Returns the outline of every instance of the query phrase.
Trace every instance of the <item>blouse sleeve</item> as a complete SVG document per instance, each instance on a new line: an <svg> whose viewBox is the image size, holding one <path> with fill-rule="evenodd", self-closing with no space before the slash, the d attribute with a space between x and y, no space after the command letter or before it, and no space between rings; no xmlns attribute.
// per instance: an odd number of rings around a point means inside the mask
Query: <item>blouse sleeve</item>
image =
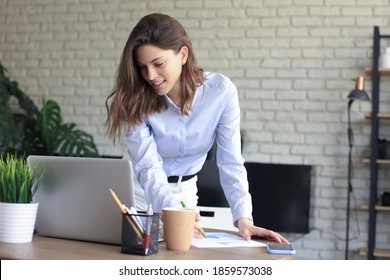
<svg viewBox="0 0 390 280"><path fill-rule="evenodd" d="M252 220L252 203L247 180L247 173L244 164L244 160L241 154L240 116L240 111L237 90L233 83L229 79L229 83L226 85L225 92L222 96L225 100L222 114L217 129L217 163L219 168L221 185L231 209L234 223L240 218L245 217Z"/></svg>
<svg viewBox="0 0 390 280"><path fill-rule="evenodd" d="M144 189L147 202L152 204L154 210L162 213L162 207L176 207L180 206L173 196L170 190L166 175L162 167L162 159L158 153L155 141L149 127L145 121L142 124L131 129L126 129L126 139L127 145L136 177L142 188Z"/></svg>

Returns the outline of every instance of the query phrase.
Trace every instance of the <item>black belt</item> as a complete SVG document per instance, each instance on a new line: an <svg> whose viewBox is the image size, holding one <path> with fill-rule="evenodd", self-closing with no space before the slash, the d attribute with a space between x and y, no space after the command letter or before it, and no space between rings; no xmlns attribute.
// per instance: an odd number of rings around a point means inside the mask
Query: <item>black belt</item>
<svg viewBox="0 0 390 280"><path fill-rule="evenodd" d="M179 176L169 176L168 178L168 182L171 183L177 183L179 180ZM195 175L182 176L182 182L189 180L196 176L198 174L193 174Z"/></svg>

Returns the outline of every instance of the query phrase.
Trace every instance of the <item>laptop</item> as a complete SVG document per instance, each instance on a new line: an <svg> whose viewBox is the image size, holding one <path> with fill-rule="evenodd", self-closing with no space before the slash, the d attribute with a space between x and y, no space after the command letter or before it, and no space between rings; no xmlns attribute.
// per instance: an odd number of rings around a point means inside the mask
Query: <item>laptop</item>
<svg viewBox="0 0 390 280"><path fill-rule="evenodd" d="M43 182L32 199L39 204L36 222L36 230L39 235L54 237L112 244L121 244L122 217L121 212L109 190L111 188L123 204L128 207L135 206L131 163L127 160L121 159L44 156L28 156L28 162L30 169L39 162L46 166Z"/></svg>

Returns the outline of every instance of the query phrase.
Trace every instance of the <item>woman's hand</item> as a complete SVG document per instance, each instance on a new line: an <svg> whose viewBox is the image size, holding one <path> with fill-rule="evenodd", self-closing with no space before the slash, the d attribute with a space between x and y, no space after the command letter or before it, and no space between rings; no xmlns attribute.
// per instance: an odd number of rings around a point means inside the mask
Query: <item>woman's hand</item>
<svg viewBox="0 0 390 280"><path fill-rule="evenodd" d="M246 240L251 240L251 236L255 236L262 237L266 239L272 240L278 243L289 243L288 240L279 234L273 231L253 225L253 221L247 218L240 218L237 222L237 223L239 230L240 235Z"/></svg>
<svg viewBox="0 0 390 280"><path fill-rule="evenodd" d="M200 221L201 217L199 213L196 213L195 224L194 232L193 237L197 239L202 239L204 238L200 231L198 229L200 226Z"/></svg>

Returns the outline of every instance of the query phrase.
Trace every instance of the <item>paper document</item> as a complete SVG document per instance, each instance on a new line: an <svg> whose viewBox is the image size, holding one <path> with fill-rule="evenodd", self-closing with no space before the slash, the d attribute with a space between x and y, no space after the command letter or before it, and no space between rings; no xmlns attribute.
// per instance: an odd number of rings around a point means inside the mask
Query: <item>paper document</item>
<svg viewBox="0 0 390 280"><path fill-rule="evenodd" d="M217 248L240 247L264 247L267 246L263 243L251 240L249 241L244 240L242 237L235 235L227 233L219 232L207 232L207 239L198 239L192 238L192 245L199 248Z"/></svg>

